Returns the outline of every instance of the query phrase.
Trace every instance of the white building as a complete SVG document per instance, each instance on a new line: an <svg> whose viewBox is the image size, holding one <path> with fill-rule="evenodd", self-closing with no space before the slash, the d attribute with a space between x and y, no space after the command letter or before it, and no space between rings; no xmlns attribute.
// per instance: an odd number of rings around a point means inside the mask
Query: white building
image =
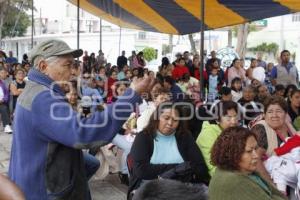
<svg viewBox="0 0 300 200"><path fill-rule="evenodd" d="M77 48L77 7L67 1L57 0L48 1L49 3L45 4L45 1L39 0L34 0L37 11L34 15L35 17L34 34L34 45L44 40L52 38L61 39L68 43L71 48ZM121 29L121 40L120 37L120 29L119 27L104 21L102 21L102 50L109 62L115 64L117 58L122 50L126 50L126 55L130 57L132 49L133 50L139 51L146 47L152 47L158 50L161 55L163 37L167 37L167 35L163 34L138 31L126 29ZM79 49L87 50L89 54L93 52L97 55L100 48L100 19L80 9L80 36ZM2 48L6 51L12 50L20 62L23 54L29 52L31 48L31 35L32 27L30 26L27 30L26 37L21 37L7 38L2 41L4 45Z"/></svg>
<svg viewBox="0 0 300 200"><path fill-rule="evenodd" d="M269 18L267 20L267 26L259 31L249 33L247 44L248 47L253 47L258 45L264 42L269 44L273 42L279 44L279 52L285 49L289 50L291 53L296 55L295 59L296 65L300 70L300 13L291 14L277 17ZM272 58L268 58L266 54L265 59L276 62L276 60Z"/></svg>

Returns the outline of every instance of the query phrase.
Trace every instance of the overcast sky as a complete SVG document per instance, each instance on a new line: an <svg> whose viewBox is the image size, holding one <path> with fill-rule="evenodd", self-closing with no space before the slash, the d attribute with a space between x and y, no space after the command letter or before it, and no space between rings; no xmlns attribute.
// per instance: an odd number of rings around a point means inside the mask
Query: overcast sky
<svg viewBox="0 0 300 200"><path fill-rule="evenodd" d="M45 17L46 17L50 19L58 19L60 18L61 8L62 10L65 2L65 0L32 0L34 1L34 5L37 10L38 11L34 14L36 15L40 15L40 11L41 9L43 19Z"/></svg>

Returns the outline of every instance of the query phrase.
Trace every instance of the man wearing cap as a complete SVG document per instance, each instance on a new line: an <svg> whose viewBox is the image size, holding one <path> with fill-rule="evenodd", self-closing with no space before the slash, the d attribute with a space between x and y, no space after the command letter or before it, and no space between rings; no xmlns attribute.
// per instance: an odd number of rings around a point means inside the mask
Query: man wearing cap
<svg viewBox="0 0 300 200"><path fill-rule="evenodd" d="M14 132L9 172L10 179L16 183L25 194L26 199L33 200L55 199L72 200L82 200L89 199L87 180L85 173L81 149L93 147L110 142L133 110L135 104L141 101L141 93L148 92L153 83L153 79L149 77L145 77L139 81L135 80L130 87L125 93L123 97L119 97L115 103L109 106L102 112L94 113L90 118L80 118L78 114L72 109L65 99L65 96L60 86L65 81L69 81L71 74L71 68L75 59L83 54L82 50L73 50L64 42L60 40L48 40L41 43L31 50L30 57L34 67L28 74L28 81L24 90L18 99L16 107L15 116Z"/></svg>

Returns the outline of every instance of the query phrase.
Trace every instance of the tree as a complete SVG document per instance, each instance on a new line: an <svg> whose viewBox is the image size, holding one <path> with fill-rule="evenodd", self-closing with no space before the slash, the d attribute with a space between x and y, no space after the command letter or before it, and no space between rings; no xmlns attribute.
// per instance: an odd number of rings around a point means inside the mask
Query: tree
<svg viewBox="0 0 300 200"><path fill-rule="evenodd" d="M143 52L144 59L149 62L150 61L156 58L157 58L157 52L154 48L150 47L147 47L142 50Z"/></svg>
<svg viewBox="0 0 300 200"><path fill-rule="evenodd" d="M169 53L172 53L173 49L173 35L171 34L169 34L169 43L168 45L164 44L162 46L162 55L165 55Z"/></svg>
<svg viewBox="0 0 300 200"><path fill-rule="evenodd" d="M246 23L244 24L233 26L233 28L229 31L228 36L229 37L233 37L231 36L237 37L237 41L236 50L239 56L242 58L244 57L246 53L247 39L248 36L250 32L256 31L256 26L257 25L253 24ZM230 47L232 44L232 38L228 38L229 42L228 43Z"/></svg>
<svg viewBox="0 0 300 200"><path fill-rule="evenodd" d="M29 16L27 15L25 11L31 9L32 0L0 0L0 41L2 40L1 39L7 36L21 36L25 33L28 26L29 26L30 22Z"/></svg>
<svg viewBox="0 0 300 200"><path fill-rule="evenodd" d="M246 53L247 38L249 33L249 25L247 22L246 24L242 24L238 26L237 35L237 43L236 50L240 58L245 58L244 57Z"/></svg>
<svg viewBox="0 0 300 200"><path fill-rule="evenodd" d="M197 51L196 50L196 46L195 41L193 37L193 34L189 34L188 36L191 46L191 51L194 55Z"/></svg>
<svg viewBox="0 0 300 200"><path fill-rule="evenodd" d="M260 52L271 53L275 56L279 48L279 45L275 43L269 43L271 44L263 43L259 45L258 45L255 47L248 48L249 51Z"/></svg>
<svg viewBox="0 0 300 200"><path fill-rule="evenodd" d="M228 47L232 47L232 37L233 33L232 29L229 29L228 32Z"/></svg>

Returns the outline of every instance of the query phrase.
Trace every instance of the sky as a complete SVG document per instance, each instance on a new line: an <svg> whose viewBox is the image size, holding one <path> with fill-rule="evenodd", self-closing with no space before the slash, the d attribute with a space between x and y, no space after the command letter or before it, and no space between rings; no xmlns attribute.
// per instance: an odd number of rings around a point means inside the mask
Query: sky
<svg viewBox="0 0 300 200"><path fill-rule="evenodd" d="M42 18L47 18L50 20L57 20L62 21L64 16L61 14L65 14L66 4L67 0L32 0L34 1L34 5L36 9L36 10L35 14L34 12L35 18L40 16L40 14ZM103 21L103 25L110 24L108 25L112 25L111 23ZM31 16L31 11L29 13Z"/></svg>
<svg viewBox="0 0 300 200"><path fill-rule="evenodd" d="M50 19L56 19L60 18L60 13L62 12L58 12L63 8L65 0L32 0L34 1L34 5L38 12L39 13L35 13L35 15L40 15L40 11L41 9L42 17L46 17Z"/></svg>

